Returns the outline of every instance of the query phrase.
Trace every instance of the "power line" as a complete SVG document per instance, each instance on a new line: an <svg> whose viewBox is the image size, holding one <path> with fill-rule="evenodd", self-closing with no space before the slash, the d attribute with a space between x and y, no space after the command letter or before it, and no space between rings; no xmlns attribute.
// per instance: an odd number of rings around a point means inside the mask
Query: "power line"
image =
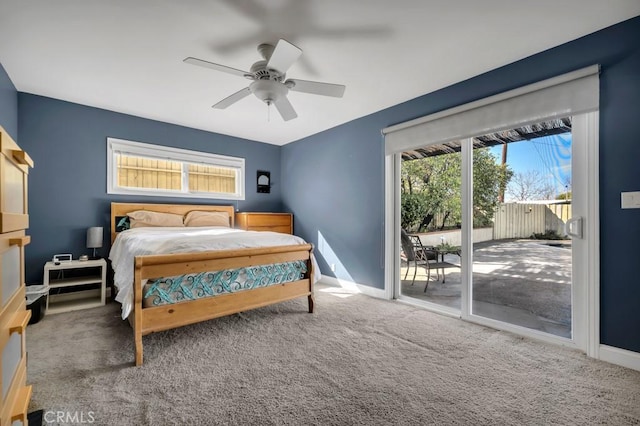
<svg viewBox="0 0 640 426"><path fill-rule="evenodd" d="M545 158L540 152L538 147L531 139L533 146L541 160L547 171L559 185L565 188L566 184L560 180L552 170L552 169ZM558 147L558 144L546 143L540 143L540 145L545 145L554 147ZM548 135L543 138L550 138ZM557 165L560 166L560 164ZM555 168L558 169L558 167Z"/></svg>

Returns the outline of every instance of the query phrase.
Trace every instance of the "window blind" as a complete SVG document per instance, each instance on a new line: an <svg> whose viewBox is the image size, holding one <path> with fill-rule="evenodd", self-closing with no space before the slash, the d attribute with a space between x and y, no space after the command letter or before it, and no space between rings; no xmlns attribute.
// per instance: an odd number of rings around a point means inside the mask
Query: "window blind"
<svg viewBox="0 0 640 426"><path fill-rule="evenodd" d="M542 121L594 111L599 107L599 65L585 68L525 86L453 108L385 128L382 132L385 136L385 154L389 155L420 147L492 133L506 129L520 127Z"/></svg>

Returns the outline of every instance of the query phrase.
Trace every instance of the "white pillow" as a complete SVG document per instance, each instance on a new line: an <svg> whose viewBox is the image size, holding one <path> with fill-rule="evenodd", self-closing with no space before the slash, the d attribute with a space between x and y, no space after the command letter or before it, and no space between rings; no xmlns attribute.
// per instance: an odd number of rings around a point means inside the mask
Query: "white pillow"
<svg viewBox="0 0 640 426"><path fill-rule="evenodd" d="M184 227L183 216L178 214L156 212L144 210L142 210L127 213L130 219L130 228L149 227Z"/></svg>
<svg viewBox="0 0 640 426"><path fill-rule="evenodd" d="M199 211L190 211L185 217L184 222L186 227L204 227L215 226L230 227L229 213L225 211L218 211L214 212L206 211Z"/></svg>

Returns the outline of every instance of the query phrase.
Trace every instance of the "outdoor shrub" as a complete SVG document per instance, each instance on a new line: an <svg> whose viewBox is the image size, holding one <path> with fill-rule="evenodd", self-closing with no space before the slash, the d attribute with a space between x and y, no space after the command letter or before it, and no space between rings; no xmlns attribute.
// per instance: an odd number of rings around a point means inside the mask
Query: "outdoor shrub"
<svg viewBox="0 0 640 426"><path fill-rule="evenodd" d="M564 237L559 235L556 230L547 230L543 233L533 233L530 238L532 239L553 240L559 240L564 239Z"/></svg>
<svg viewBox="0 0 640 426"><path fill-rule="evenodd" d="M427 212L427 205L425 198L422 194L402 194L401 201L401 224L402 228L410 232L415 232L418 228Z"/></svg>

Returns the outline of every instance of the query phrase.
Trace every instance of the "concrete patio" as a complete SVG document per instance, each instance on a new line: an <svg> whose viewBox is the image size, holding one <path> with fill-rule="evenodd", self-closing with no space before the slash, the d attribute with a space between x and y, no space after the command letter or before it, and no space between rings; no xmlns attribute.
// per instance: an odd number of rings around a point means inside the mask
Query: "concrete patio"
<svg viewBox="0 0 640 426"><path fill-rule="evenodd" d="M564 337L571 337L571 241L513 240L495 240L475 244L473 254L473 313L485 317L514 324ZM426 294L424 290L427 276L425 268L419 267L414 285L412 287L413 265L406 280L402 281L401 293L409 297L459 309L461 304L461 275L459 269L446 269L446 282L442 284L442 273L438 281L433 269ZM460 257L451 254L445 256L445 261L460 265ZM407 266L403 262L401 273L403 279Z"/></svg>

